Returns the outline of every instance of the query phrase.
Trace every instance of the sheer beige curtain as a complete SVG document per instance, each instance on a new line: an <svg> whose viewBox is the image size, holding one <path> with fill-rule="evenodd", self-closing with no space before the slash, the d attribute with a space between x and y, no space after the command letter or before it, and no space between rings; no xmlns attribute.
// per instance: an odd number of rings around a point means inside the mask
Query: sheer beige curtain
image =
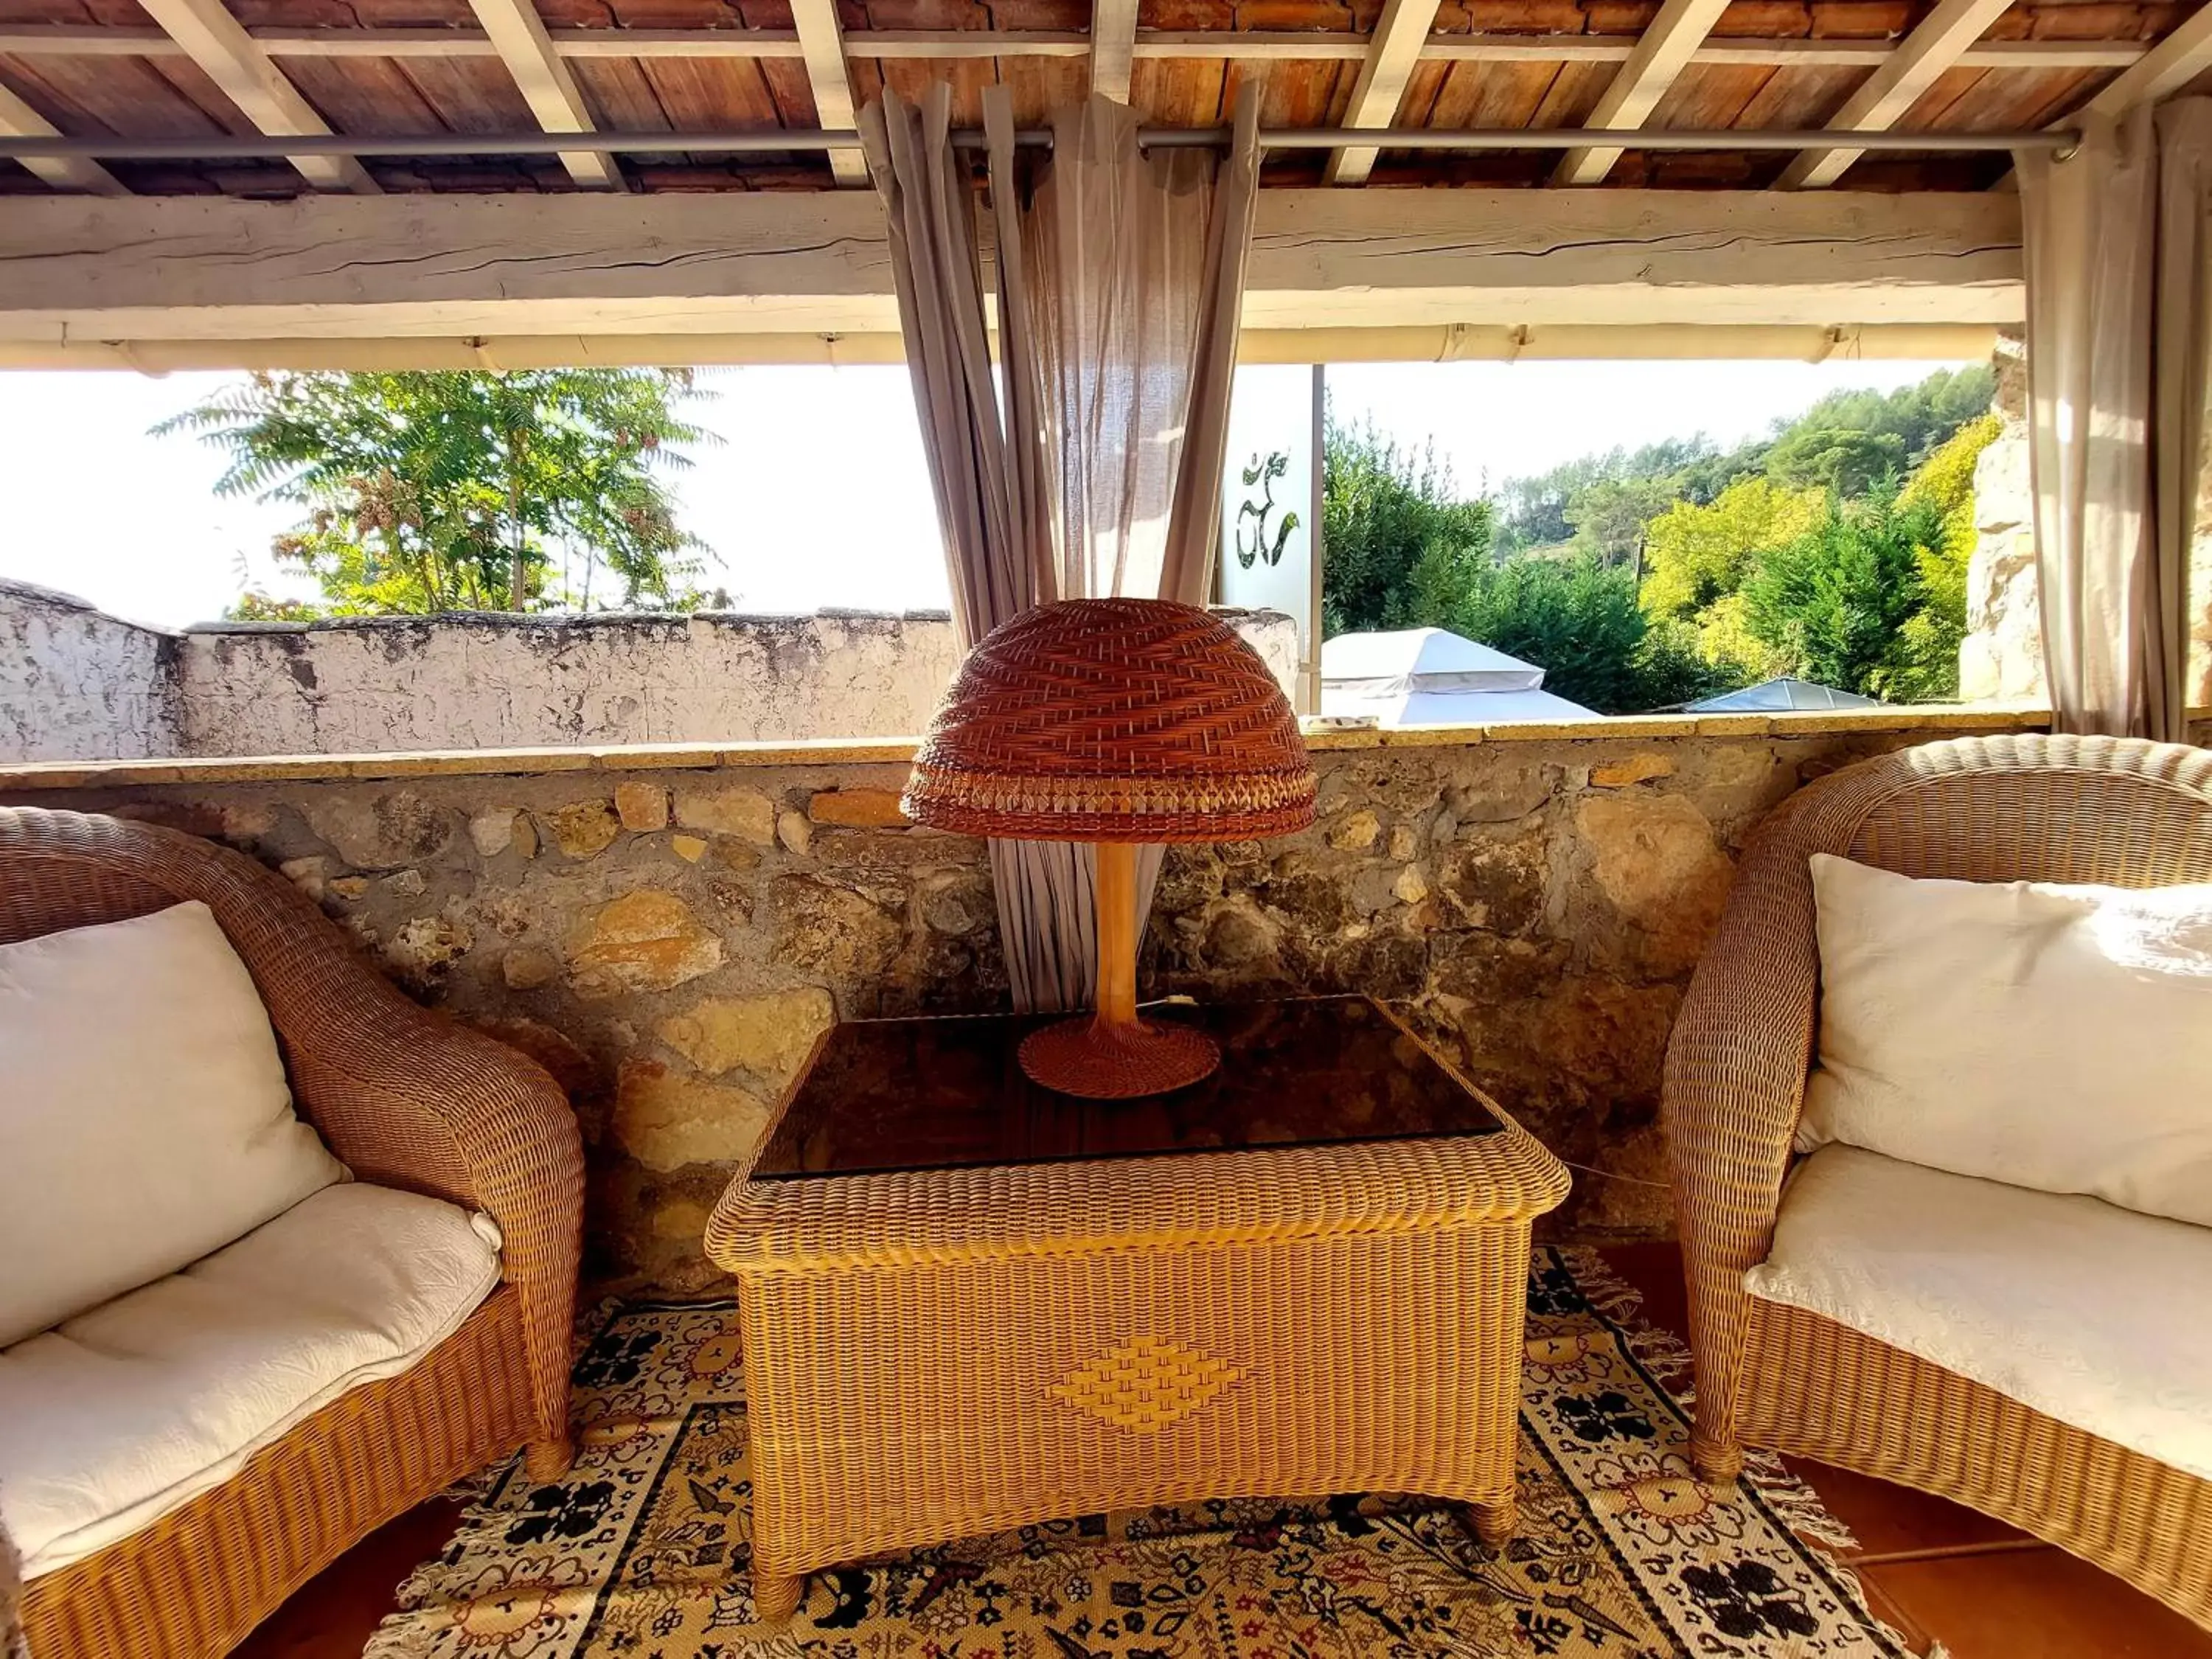
<svg viewBox="0 0 2212 1659"><path fill-rule="evenodd" d="M1001 373L991 374L977 216L967 169L950 143L950 88L937 85L918 109L889 95L861 117L872 173L888 211L902 327L964 643L1028 605L1056 599L1138 594L1202 603L1209 594L1219 516L1228 406L1258 166L1256 93L1244 89L1230 149L1141 150L1132 112L1102 98L1056 112L1050 155L1017 150L1006 89L983 95ZM1080 1007L1091 999L1097 935L1086 849L1062 843L994 842L992 858L1003 942L1018 1008ZM1157 855L1140 866L1140 903L1148 906Z"/></svg>
<svg viewBox="0 0 2212 1659"><path fill-rule="evenodd" d="M2123 122L2090 120L2078 152L2063 161L2045 151L2019 157L2027 272L2030 430L2045 675L2057 729L2183 740L2188 565L2200 469L2212 287L2206 283L2206 218L2212 198L2212 100L2193 99L2135 112Z"/></svg>

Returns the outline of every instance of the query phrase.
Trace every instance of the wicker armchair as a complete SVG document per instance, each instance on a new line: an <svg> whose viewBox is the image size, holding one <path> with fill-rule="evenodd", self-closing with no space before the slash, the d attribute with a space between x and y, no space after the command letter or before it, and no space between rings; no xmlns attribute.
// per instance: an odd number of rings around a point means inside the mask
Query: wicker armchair
<svg viewBox="0 0 2212 1659"><path fill-rule="evenodd" d="M2103 738L2008 737L1938 743L1863 763L1807 787L1770 816L1747 849L1722 926L1697 971L1668 1048L1663 1103L1690 1303L1698 1392L1692 1455L1708 1479L1733 1480L1747 1444L1796 1454L1936 1492L1995 1516L2086 1558L2212 1628L2212 1485L2040 1414L2003 1395L1823 1317L1747 1295L1744 1273L1767 1257L1813 1048L1819 963L1808 856L1824 851L1913 877L1992 881L2025 878L2141 886L2212 880L2212 753L2188 747Z"/></svg>
<svg viewBox="0 0 2212 1659"><path fill-rule="evenodd" d="M567 1375L580 1226L582 1169L578 1126L558 1085L528 1059L409 1001L360 957L338 930L287 882L246 857L199 839L137 823L66 812L0 808L0 943L138 915L195 897L206 902L251 972L278 1036L299 1111L360 1178L482 1209L502 1229L504 1281L453 1334L404 1374L353 1389L253 1457L238 1474L119 1543L29 1583L22 1614L38 1659L199 1659L228 1652L297 1587L371 1530L461 1477L527 1444L532 1474L551 1479L570 1462Z"/></svg>

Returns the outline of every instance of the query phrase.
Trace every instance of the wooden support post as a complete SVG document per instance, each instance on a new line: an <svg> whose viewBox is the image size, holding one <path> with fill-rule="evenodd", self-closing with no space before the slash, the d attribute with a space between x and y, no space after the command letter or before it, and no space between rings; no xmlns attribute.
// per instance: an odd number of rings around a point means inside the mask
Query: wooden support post
<svg viewBox="0 0 2212 1659"><path fill-rule="evenodd" d="M1438 9L1439 0L1387 0L1353 89L1344 125L1359 128L1386 128L1392 125ZM1325 182L1334 185L1363 184L1370 175L1379 151L1373 149L1346 149L1332 153L1325 172Z"/></svg>
<svg viewBox="0 0 2212 1659"><path fill-rule="evenodd" d="M2008 8L2011 0L1942 0L1882 64L1858 88L1827 125L1833 131L1876 131L1890 129ZM1818 188L1833 184L1864 152L1846 149L1802 152L1777 180L1777 188Z"/></svg>
<svg viewBox="0 0 2212 1659"><path fill-rule="evenodd" d="M143 7L262 133L273 137L330 134L331 130L219 0L142 0ZM309 155L292 158L292 166L319 189L375 195L380 190L357 160L348 156Z"/></svg>
<svg viewBox="0 0 2212 1659"><path fill-rule="evenodd" d="M1622 130L1641 126L1676 79L1727 6L1728 0L1667 0L1600 99L1588 122L1594 128ZM1567 152L1553 174L1555 185L1587 185L1601 183L1622 153L1619 149L1592 148Z"/></svg>
<svg viewBox="0 0 2212 1659"><path fill-rule="evenodd" d="M533 0L471 0L472 9L544 131L553 132L592 132L594 123L573 74L556 52ZM563 152L559 158L574 182L586 188L619 187L623 178L612 157L592 151Z"/></svg>

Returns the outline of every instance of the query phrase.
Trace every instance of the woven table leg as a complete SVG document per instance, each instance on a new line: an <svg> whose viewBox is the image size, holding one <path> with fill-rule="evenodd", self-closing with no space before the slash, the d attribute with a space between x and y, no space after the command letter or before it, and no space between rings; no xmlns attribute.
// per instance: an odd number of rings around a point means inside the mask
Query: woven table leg
<svg viewBox="0 0 2212 1659"><path fill-rule="evenodd" d="M804 1573L781 1573L763 1570L756 1557L752 1568L756 1619L758 1623L778 1626L789 1620L795 1614L804 1597L807 1575Z"/></svg>
<svg viewBox="0 0 2212 1659"><path fill-rule="evenodd" d="M1517 1499L1510 1494L1492 1501L1474 1503L1469 1505L1474 1529L1485 1547L1493 1551L1501 1550L1510 1542L1517 1527Z"/></svg>

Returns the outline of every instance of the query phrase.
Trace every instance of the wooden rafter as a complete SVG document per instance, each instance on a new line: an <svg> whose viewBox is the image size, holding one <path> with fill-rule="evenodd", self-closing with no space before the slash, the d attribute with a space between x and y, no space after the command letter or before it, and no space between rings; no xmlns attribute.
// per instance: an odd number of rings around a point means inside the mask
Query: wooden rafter
<svg viewBox="0 0 2212 1659"><path fill-rule="evenodd" d="M331 130L220 0L140 0L145 11L264 135L274 137L330 134ZM319 189L374 195L380 189L357 160L349 157L307 155L293 159L293 167Z"/></svg>
<svg viewBox="0 0 2212 1659"><path fill-rule="evenodd" d="M29 159L21 163L41 179L58 189L118 197L130 192L97 161L75 158ZM5 86L0 86L0 134L16 137L59 137L58 130Z"/></svg>
<svg viewBox="0 0 2212 1659"><path fill-rule="evenodd" d="M1421 55L1440 0L1387 0L1353 88L1345 125L1376 130L1392 125L1407 87ZM1325 171L1325 181L1336 185L1364 183L1370 173L1378 153L1375 149L1346 149L1332 153Z"/></svg>
<svg viewBox="0 0 2212 1659"><path fill-rule="evenodd" d="M572 28L547 31L553 52L562 59L800 59L803 54L796 30ZM256 28L249 35L271 58L495 58L498 50L482 32L447 27ZM850 57L919 61L1087 57L1092 42L1085 32L1035 30L852 30L843 36ZM1364 60L1373 42L1365 33L1144 31L1135 37L1132 58L1308 62ZM1421 50L1422 61L1440 63L1619 64L1632 56L1638 37L1564 34L1432 34ZM1887 40L1709 38L1691 53L1693 65L1815 69L1879 69L1899 48ZM2154 52L2151 43L2139 41L1983 40L1971 46L1957 58L1957 67L2030 71L2130 70ZM158 30L66 24L0 25L0 56L183 57L183 48Z"/></svg>
<svg viewBox="0 0 2212 1659"><path fill-rule="evenodd" d="M1091 33L1091 91L1125 104L1129 100L1139 12L1138 0L1093 0Z"/></svg>
<svg viewBox="0 0 2212 1659"><path fill-rule="evenodd" d="M550 133L592 131L594 123L574 75L555 49L533 0L470 0L488 40L510 73L542 130ZM563 152L560 159L574 182L586 188L619 187L623 179L612 157L589 152Z"/></svg>
<svg viewBox="0 0 2212 1659"><path fill-rule="evenodd" d="M791 0L793 17L803 60L816 106L817 124L825 131L857 131L855 106L848 67L847 52L836 11L836 0ZM841 187L866 184L868 177L864 155L856 149L836 149L827 153L834 179Z"/></svg>
<svg viewBox="0 0 2212 1659"><path fill-rule="evenodd" d="M1588 123L1594 128L1621 130L1640 127L1692 58L1696 50L1728 5L1728 0L1667 0L1600 99ZM1601 182L1623 153L1618 149L1593 148L1570 151L1560 161L1553 179L1559 185L1588 185Z"/></svg>
<svg viewBox="0 0 2212 1659"><path fill-rule="evenodd" d="M1831 130L1867 131L1887 131L1905 114L1943 72L1955 65L1966 51L2008 7L2011 0L1942 0L1846 102L1827 125ZM1864 152L1844 149L1802 152L1790 162L1778 181L1778 188L1816 188L1832 185Z"/></svg>

